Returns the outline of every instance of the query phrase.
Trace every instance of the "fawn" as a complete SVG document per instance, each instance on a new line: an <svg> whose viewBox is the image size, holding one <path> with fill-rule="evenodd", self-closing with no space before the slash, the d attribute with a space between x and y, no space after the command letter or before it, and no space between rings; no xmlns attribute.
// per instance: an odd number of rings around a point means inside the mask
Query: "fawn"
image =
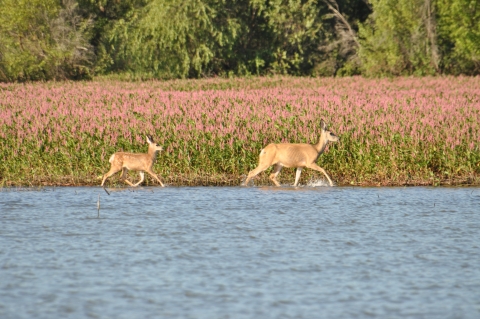
<svg viewBox="0 0 480 319"><path fill-rule="evenodd" d="M122 171L120 177L123 177L124 181L133 187L136 187L144 181L144 172L146 172L159 182L162 187L164 187L164 185L158 177L152 170L153 165L156 159L157 153L164 148L154 143L151 136L146 136L147 143L149 144L147 153L139 153L117 152L112 155L109 160L111 167L107 173L103 175L101 186L103 186L107 178L120 171ZM127 174L128 170L139 171L140 177L141 177L140 181L134 184L127 180Z"/></svg>

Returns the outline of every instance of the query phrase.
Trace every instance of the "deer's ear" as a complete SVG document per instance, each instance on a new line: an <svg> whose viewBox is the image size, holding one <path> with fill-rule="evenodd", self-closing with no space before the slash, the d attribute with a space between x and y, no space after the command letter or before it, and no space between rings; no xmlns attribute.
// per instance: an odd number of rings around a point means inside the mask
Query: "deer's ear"
<svg viewBox="0 0 480 319"><path fill-rule="evenodd" d="M326 124L323 119L322 119L320 123L321 129L325 131L327 129Z"/></svg>
<svg viewBox="0 0 480 319"><path fill-rule="evenodd" d="M152 144L153 142L152 136L148 135L147 134L146 139L148 144Z"/></svg>

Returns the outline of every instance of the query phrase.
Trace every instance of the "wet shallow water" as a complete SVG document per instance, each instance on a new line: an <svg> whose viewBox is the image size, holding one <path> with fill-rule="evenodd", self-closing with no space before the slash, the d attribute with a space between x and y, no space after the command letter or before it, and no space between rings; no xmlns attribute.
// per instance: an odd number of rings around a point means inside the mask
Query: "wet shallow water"
<svg viewBox="0 0 480 319"><path fill-rule="evenodd" d="M356 318L480 318L480 188L422 188L264 187L181 187L126 189L111 189L110 197L100 188L77 188L9 189L0 190L0 318ZM100 211L98 217L97 202L100 195Z"/></svg>

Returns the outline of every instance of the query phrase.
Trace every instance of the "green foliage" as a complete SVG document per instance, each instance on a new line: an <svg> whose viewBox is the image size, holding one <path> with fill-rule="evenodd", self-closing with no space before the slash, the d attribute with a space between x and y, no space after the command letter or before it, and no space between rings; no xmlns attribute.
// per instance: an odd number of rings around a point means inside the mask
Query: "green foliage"
<svg viewBox="0 0 480 319"><path fill-rule="evenodd" d="M61 6L56 0L33 0L29 1L23 0L0 0L0 81L51 80L49 79L85 78L90 76L90 67L94 56L87 38L89 21L81 18L78 13L76 3L71 0L65 0Z"/></svg>
<svg viewBox="0 0 480 319"><path fill-rule="evenodd" d="M320 44L326 42L331 35L323 20L322 5L315 0L303 1L299 0L287 1L277 0L273 1L261 0L244 1L188 0L180 2L171 0L153 0L144 7L131 11L113 25L104 39L105 52L113 59L111 70L144 74L148 77L167 78L200 77L214 75L247 75L273 73L302 75L311 73L317 60L314 56L320 54Z"/></svg>
<svg viewBox="0 0 480 319"><path fill-rule="evenodd" d="M145 6L148 0L124 0L120 1L116 0L78 0L79 8L84 17L92 20L92 24L90 40L91 45L95 48L96 58L94 69L97 74L102 74L110 71L119 71L111 68L113 67L115 59L114 45L117 43L112 43L111 38L112 30L117 23L121 23L130 18L135 10L139 9Z"/></svg>
<svg viewBox="0 0 480 319"><path fill-rule="evenodd" d="M253 40L258 49L256 56L251 56L245 61L247 70L259 74L266 70L272 73L300 75L308 73L312 66L312 62L308 58L318 51L318 45L326 36L317 2L313 0L305 1L287 1L277 0L273 1L258 0L250 2L250 12L256 15L257 21L254 26L259 25L260 36ZM258 31L253 28L247 32L253 39ZM244 24L248 25L248 17L244 17ZM247 38L240 41L251 41ZM246 43L239 43L245 46Z"/></svg>
<svg viewBox="0 0 480 319"><path fill-rule="evenodd" d="M212 42L215 34L211 23L210 16L215 14L214 10L201 1L187 1L179 2L172 0L154 0L143 9L141 17L135 13L128 22L119 21L112 30L111 43L116 43L115 50L117 61L126 70L154 76L160 78L184 77L201 75L213 56L212 49Z"/></svg>
<svg viewBox="0 0 480 319"><path fill-rule="evenodd" d="M318 118L324 118L341 141L330 145L317 162L340 184L383 185L402 185L480 183L480 147L477 136L480 131L477 89L480 79L451 77L415 79L408 77L391 80L372 80L356 78L334 79L309 79L283 76L258 78L151 81L146 84L117 82L71 83L5 84L0 92L0 108L5 114L0 120L0 185L80 184L99 185L98 177L109 169L108 157L116 151L146 152L144 133L152 134L156 142L164 146L154 170L169 184L190 185L202 180L203 185L225 184L238 185L242 176L257 166L259 151L271 142L314 143L319 136ZM306 169L302 176L302 183L323 176ZM293 181L293 169L286 169L281 176L289 183ZM259 183L268 183L268 173L261 174Z"/></svg>
<svg viewBox="0 0 480 319"><path fill-rule="evenodd" d="M373 13L365 23L361 23L359 33L361 45L359 52L362 63L362 74L369 76L393 76L409 74L422 75L441 73L454 74L480 74L480 14L478 1L464 0L442 0L438 1L428 0L371 0Z"/></svg>
<svg viewBox="0 0 480 319"><path fill-rule="evenodd" d="M432 15L428 13L430 0L372 0L373 13L367 21L360 25L359 35L361 39L361 47L359 53L362 63L364 74L368 76L413 74L424 75L435 73L436 69L435 44L428 35L432 31Z"/></svg>
<svg viewBox="0 0 480 319"><path fill-rule="evenodd" d="M437 0L438 14L441 18L438 23L438 36L441 49L442 58L442 68L445 73L456 74L467 74L474 75L480 73L480 1L476 0Z"/></svg>
<svg viewBox="0 0 480 319"><path fill-rule="evenodd" d="M63 79L87 79L94 75L114 75L128 80L241 76L279 74L303 76L347 76L359 74L373 76L425 75L446 73L476 75L480 74L480 5L479 0L205 0L5 0L0 0L0 82Z"/></svg>

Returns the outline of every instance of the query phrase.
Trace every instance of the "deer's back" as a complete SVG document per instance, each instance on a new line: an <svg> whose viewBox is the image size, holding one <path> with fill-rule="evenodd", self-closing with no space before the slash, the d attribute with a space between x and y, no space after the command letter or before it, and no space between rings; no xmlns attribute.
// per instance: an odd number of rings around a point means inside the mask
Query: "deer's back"
<svg viewBox="0 0 480 319"><path fill-rule="evenodd" d="M273 144L273 143L266 146L263 150L265 158L271 160L273 164L280 164L285 167L301 167L310 164L316 160L318 156L317 152L313 146L309 144L299 144L285 143Z"/></svg>
<svg viewBox="0 0 480 319"><path fill-rule="evenodd" d="M149 167L153 164L153 160L148 154L142 153L116 152L113 156L113 161L111 161L112 165L118 165L126 168L129 170L144 170Z"/></svg>

